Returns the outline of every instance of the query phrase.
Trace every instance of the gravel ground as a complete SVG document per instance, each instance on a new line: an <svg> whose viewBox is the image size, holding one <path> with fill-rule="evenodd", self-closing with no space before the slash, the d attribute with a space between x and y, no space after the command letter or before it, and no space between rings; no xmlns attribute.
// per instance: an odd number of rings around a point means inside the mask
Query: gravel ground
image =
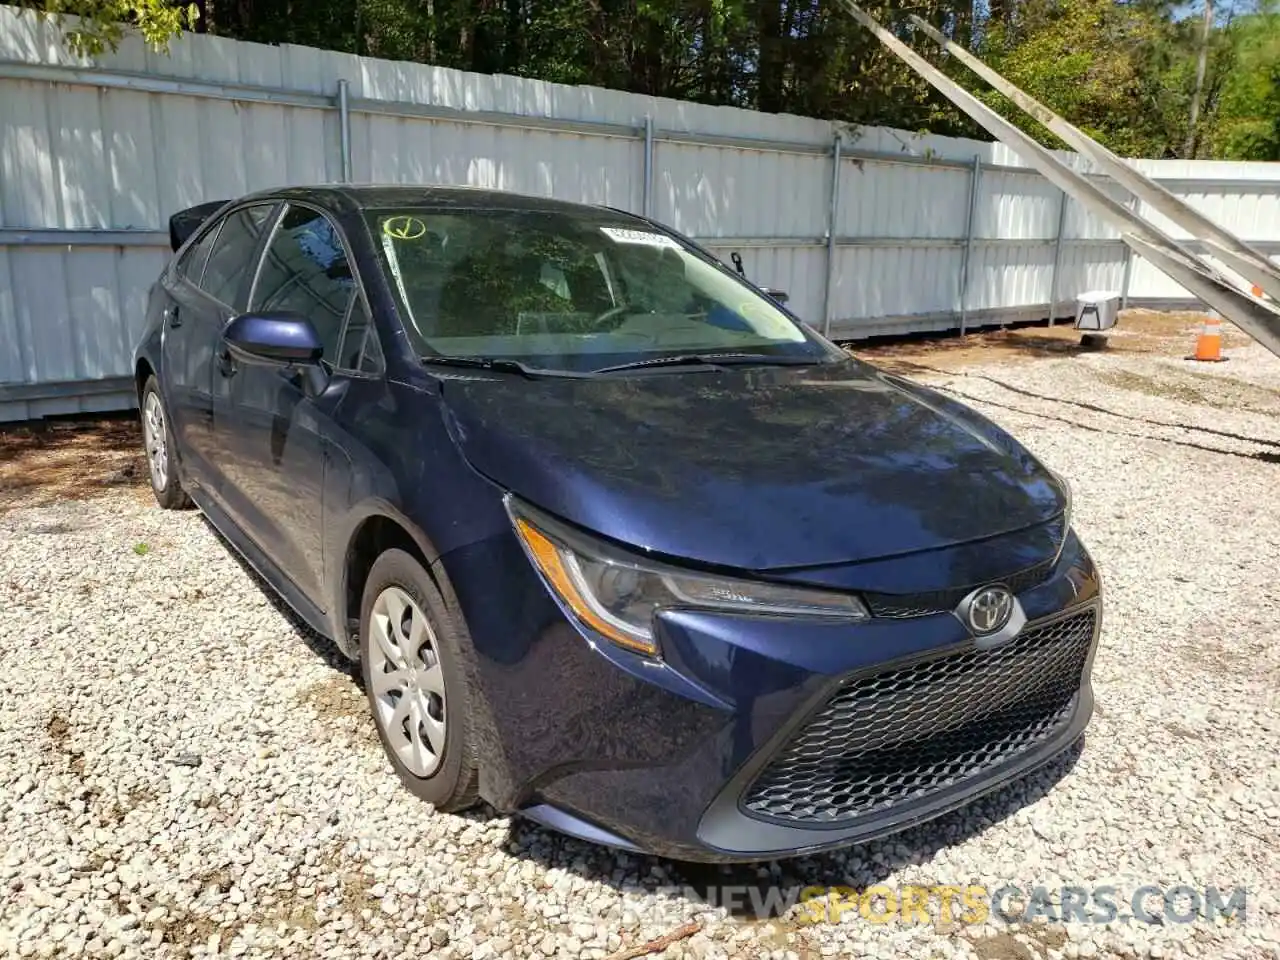
<svg viewBox="0 0 1280 960"><path fill-rule="evenodd" d="M697 921L701 929L669 946L664 957L975 957L991 960L1107 956L1279 957L1280 669L1275 559L1280 553L1280 514L1272 506L1280 470L1280 361L1251 346L1220 366L1121 352L969 367L921 377L981 407L1073 481L1078 527L1103 569L1109 598L1095 677L1100 706L1083 748L1038 774L942 820L842 854L723 871L613 853L481 811L462 817L436 814L401 790L379 750L361 692L344 664L284 615L195 513L163 513L135 486L87 499L20 503L0 516L0 823L0 953L11 956L607 957ZM1113 923L871 922L850 911L841 923L812 923L812 903L763 921L744 908L710 907L681 888L732 883L743 897L796 897L805 885L1015 885L1021 890L1111 884L1120 914ZM1144 884L1247 890L1247 918L1151 923L1129 918L1128 900Z"/></svg>

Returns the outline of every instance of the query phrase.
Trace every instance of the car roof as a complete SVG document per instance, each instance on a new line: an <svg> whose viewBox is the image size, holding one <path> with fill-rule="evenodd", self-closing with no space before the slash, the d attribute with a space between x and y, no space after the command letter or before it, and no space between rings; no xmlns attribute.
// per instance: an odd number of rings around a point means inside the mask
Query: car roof
<svg viewBox="0 0 1280 960"><path fill-rule="evenodd" d="M242 197L241 201L260 199L282 199L310 202L338 214L358 214L363 210L400 207L521 210L541 212L584 213L608 212L629 217L625 212L600 205L585 204L480 187L385 184L381 185L317 184L264 190Z"/></svg>

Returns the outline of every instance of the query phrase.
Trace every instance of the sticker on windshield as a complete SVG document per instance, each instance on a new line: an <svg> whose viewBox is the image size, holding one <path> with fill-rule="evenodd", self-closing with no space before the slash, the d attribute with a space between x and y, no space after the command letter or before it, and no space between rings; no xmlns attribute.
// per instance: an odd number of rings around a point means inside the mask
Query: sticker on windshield
<svg viewBox="0 0 1280 960"><path fill-rule="evenodd" d="M654 232L632 229L613 227L600 227L601 231L616 242L625 243L680 250L680 245L667 235Z"/></svg>
<svg viewBox="0 0 1280 960"><path fill-rule="evenodd" d="M400 215L387 218L383 222L383 232L386 236L403 241L419 239L427 233L427 226L421 219L411 216Z"/></svg>

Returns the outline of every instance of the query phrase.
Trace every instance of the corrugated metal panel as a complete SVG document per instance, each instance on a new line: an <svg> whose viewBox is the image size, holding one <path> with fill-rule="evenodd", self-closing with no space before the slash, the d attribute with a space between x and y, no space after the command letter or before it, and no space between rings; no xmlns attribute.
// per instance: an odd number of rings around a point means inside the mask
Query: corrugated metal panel
<svg viewBox="0 0 1280 960"><path fill-rule="evenodd" d="M969 172L963 169L927 168L903 165L881 164L855 160L843 162L840 194L841 216L837 235L855 237L962 238L965 234L968 206Z"/></svg>
<svg viewBox="0 0 1280 960"><path fill-rule="evenodd" d="M1247 242L1262 245L1264 253L1272 254L1265 244L1280 240L1280 165L1198 161L1224 177L1221 183L1198 179L1194 184L1178 178L1171 187L1173 192L1193 207L1226 226ZM1143 260L1135 259L1130 286L1130 297L1142 300L1175 300L1195 301L1189 292ZM1188 177L1188 161L1147 161L1143 163L1144 172L1171 178ZM1140 214L1176 238L1185 239L1189 235L1143 203L1137 210Z"/></svg>
<svg viewBox="0 0 1280 960"><path fill-rule="evenodd" d="M827 214L830 161L822 157L664 143L655 146L655 218L693 237L813 237L822 235ZM639 171L638 158L628 169Z"/></svg>
<svg viewBox="0 0 1280 960"><path fill-rule="evenodd" d="M836 280L833 295L836 316L844 329L857 330L861 320L877 321L882 318L945 311L959 312L959 278L962 247L868 247L857 246L840 248L837 254Z"/></svg>
<svg viewBox="0 0 1280 960"><path fill-rule="evenodd" d="M351 115L352 165L356 181L473 184L642 210L645 198L643 129L647 115L655 127L651 202L655 217L699 239L726 261L737 248L753 281L788 290L794 310L820 328L827 281L833 125L813 118L763 114L505 76L488 76L289 45L274 47L203 36L186 36L161 56L134 37L96 64L69 54L54 28L31 13L0 6L0 79L0 420L127 405L130 357L143 320L147 290L169 253L152 238L181 207L281 184L338 181L342 170L338 113L332 99L342 77L359 109ZM846 337L957 326L973 158L981 158L967 296L971 323L1042 316L1054 289L1061 304L1088 287L1121 288L1126 254L1115 230L1071 203L1059 231L1060 193L1001 145L863 126L844 130L830 302L833 333ZM1280 241L1280 177L1274 165L1140 160L1138 165L1247 240ZM1177 299L1187 294L1141 261L1134 261L1128 292L1133 299ZM100 231L67 235L70 244L57 243L58 230Z"/></svg>

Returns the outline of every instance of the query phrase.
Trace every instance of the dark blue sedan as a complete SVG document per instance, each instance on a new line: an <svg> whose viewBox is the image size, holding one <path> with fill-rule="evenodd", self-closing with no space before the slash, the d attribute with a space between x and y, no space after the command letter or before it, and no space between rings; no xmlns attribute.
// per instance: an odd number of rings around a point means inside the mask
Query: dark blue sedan
<svg viewBox="0 0 1280 960"><path fill-rule="evenodd" d="M1006 433L967 407L854 359L787 312L781 293L763 292L681 235L626 212L482 190L404 187L280 189L182 211L169 222L175 255L150 293L147 330L136 352L136 377L154 494L165 509L195 505L310 626L360 663L375 725L393 769L411 791L446 812L480 801L591 841L691 860L759 860L851 844L934 817L1019 776L1075 744L1092 714L1090 672L1101 621L1101 580L1071 525L1069 488Z"/></svg>

